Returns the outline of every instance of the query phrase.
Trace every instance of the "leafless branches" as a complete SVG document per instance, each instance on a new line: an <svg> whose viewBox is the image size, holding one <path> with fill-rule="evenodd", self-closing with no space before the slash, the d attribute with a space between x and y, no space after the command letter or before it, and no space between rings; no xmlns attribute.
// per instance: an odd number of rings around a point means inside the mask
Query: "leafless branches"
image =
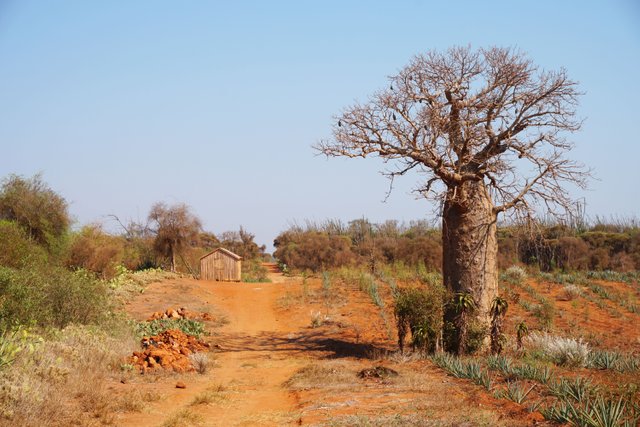
<svg viewBox="0 0 640 427"><path fill-rule="evenodd" d="M540 202L552 211L557 208L569 208L572 203L563 185L567 180L583 188L590 171L563 156L573 147L564 137L580 129L582 122L575 117L579 94L576 82L568 78L565 70L553 71L540 70L520 52L507 48L493 48L474 51L467 47L455 47L444 53L432 51L416 57L396 75L391 77L389 87L374 94L367 103L354 105L344 110L335 120L332 140L319 142L314 148L328 156L364 157L374 155L396 166L384 173L392 179L416 168L426 175L423 184L416 189L423 196L442 201L447 191L467 181L483 181L490 189L496 213L511 210L517 213L531 213Z"/></svg>

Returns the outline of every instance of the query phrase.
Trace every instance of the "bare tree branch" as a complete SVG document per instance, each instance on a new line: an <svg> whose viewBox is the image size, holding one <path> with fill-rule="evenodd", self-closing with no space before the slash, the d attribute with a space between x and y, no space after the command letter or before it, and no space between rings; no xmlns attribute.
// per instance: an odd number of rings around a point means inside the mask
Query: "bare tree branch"
<svg viewBox="0 0 640 427"><path fill-rule="evenodd" d="M374 155L399 165L396 171L383 173L391 179L390 192L393 187L393 180L411 170L419 170L425 177L424 184L417 186L416 191L427 198L441 202L447 190L468 181L483 181L491 191L496 212L515 210L528 215L537 203L567 209L574 205L562 184L569 181L583 188L590 173L583 166L567 160L562 156L573 147L564 137L580 129L582 121L576 118L576 108L580 94L576 83L568 78L565 70L551 71L540 70L521 52L508 48L473 49L458 46L443 53L433 51L416 57L396 75L390 77L389 88L378 92L367 102L347 108L334 120L333 139L319 142L314 148L327 156L365 157ZM435 182L444 184L437 192Z"/></svg>

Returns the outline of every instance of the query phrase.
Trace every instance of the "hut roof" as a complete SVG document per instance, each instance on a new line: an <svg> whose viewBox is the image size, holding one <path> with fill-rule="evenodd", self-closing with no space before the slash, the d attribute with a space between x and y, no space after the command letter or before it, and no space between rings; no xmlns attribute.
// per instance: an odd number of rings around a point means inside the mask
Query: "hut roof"
<svg viewBox="0 0 640 427"><path fill-rule="evenodd" d="M200 259L202 259L216 252L221 252L227 255L236 260L240 260L244 259L240 256L224 248L218 248L200 257Z"/></svg>

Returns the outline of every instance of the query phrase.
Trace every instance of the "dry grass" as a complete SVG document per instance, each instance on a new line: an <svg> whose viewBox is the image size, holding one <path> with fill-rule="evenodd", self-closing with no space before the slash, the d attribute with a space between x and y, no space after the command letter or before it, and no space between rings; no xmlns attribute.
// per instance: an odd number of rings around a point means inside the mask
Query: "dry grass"
<svg viewBox="0 0 640 427"><path fill-rule="evenodd" d="M346 388L351 386L357 382L356 372L352 371L348 369L345 362L339 361L326 361L324 362L314 362L298 370L290 379L285 382L284 386L293 390L301 390L313 388Z"/></svg>
<svg viewBox="0 0 640 427"><path fill-rule="evenodd" d="M205 420L203 416L194 412L189 409L183 409L170 416L160 427L195 427L202 426Z"/></svg>
<svg viewBox="0 0 640 427"><path fill-rule="evenodd" d="M442 420L434 419L424 413L414 413L410 414L397 414L391 415L387 414L371 415L350 415L333 418L320 426L343 427L438 427L482 427L507 426L507 424L500 423L495 416L488 413L471 418L460 414L454 414L446 420Z"/></svg>
<svg viewBox="0 0 640 427"><path fill-rule="evenodd" d="M141 412L146 408L148 403L156 402L162 399L162 395L152 390L143 391L139 389L133 389L119 397L114 405L113 409L118 412Z"/></svg>
<svg viewBox="0 0 640 427"><path fill-rule="evenodd" d="M300 394L304 418L313 420L312 425L325 426L485 426L505 427L514 425L515 420L506 417L489 404L479 404L475 399L477 389L472 385L462 385L449 379L430 364L422 360L404 360L402 364L388 359L379 362L383 365L399 371L400 376L381 380L361 380L355 374L364 367L361 361L347 361L325 360L309 364L295 373L284 385Z"/></svg>
<svg viewBox="0 0 640 427"><path fill-rule="evenodd" d="M211 366L211 362L208 355L203 352L198 352L190 355L189 354L189 358L192 364L196 371L200 374L204 374L209 370L207 369Z"/></svg>
<svg viewBox="0 0 640 427"><path fill-rule="evenodd" d="M225 386L221 385L217 385L209 388L203 392L194 397L194 398L190 404L191 406L204 405L220 404L228 401L228 390Z"/></svg>
<svg viewBox="0 0 640 427"><path fill-rule="evenodd" d="M73 326L51 334L38 343L39 339L34 334L11 367L0 372L0 383L4 384L0 392L0 425L9 424L13 426L68 426L75 420L84 425L92 425L96 423L107 425L113 424L114 408L119 406L105 386L108 377L117 375L123 356L128 353L133 344L133 337L127 336L111 337L106 333L85 327Z"/></svg>

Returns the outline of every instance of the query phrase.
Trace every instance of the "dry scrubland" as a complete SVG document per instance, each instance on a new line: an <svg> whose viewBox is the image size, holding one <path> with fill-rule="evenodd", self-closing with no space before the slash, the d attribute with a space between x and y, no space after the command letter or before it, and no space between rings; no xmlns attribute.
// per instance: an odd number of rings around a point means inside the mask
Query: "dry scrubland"
<svg viewBox="0 0 640 427"><path fill-rule="evenodd" d="M135 320L139 334L137 339L125 322L119 333L90 326L70 326L44 335L22 328L3 337L3 425L282 425L443 426L464 425L475 426L552 424L570 420L578 425L634 425L638 402L640 334L636 326L640 313L636 306L640 292L637 275L612 273L528 274L520 267L509 268L501 277L502 293L510 303L503 327L505 338L503 354L459 357L411 351L412 334L407 337L408 349L403 355L397 349L397 332L394 314L394 297L402 287L437 287L439 274L397 265L371 274L364 270L343 268L321 274L286 277L271 273L274 283L215 284L183 279L160 272L123 274L113 292L123 298L126 316ZM144 376L128 357L140 348L139 335L153 335L164 328L157 319L166 308L188 306L193 313L207 313L206 320L187 322L181 327L209 344L211 349L190 360L193 370L150 369ZM12 344L22 348L18 353L7 353ZM174 388L181 381L187 389ZM523 346L518 348L518 330ZM392 370L371 370L379 366Z"/></svg>
<svg viewBox="0 0 640 427"><path fill-rule="evenodd" d="M265 254L246 230L216 236L199 229L199 222L184 205L155 205L146 224L123 224L123 235L109 235L96 225L72 231L65 201L36 176L30 179L11 176L3 182L0 199L0 424L16 426L120 425L124 426L243 425L424 425L428 426L570 424L582 426L630 426L638 424L640 355L638 262L640 236L636 222L540 226L536 235L515 227L500 229L501 253L500 299L495 299L490 326L462 321L473 314L473 301L448 295L442 287L440 232L422 223L370 223L364 219L345 224L334 222L283 231L275 242L281 270L261 263ZM242 283L225 284L193 280L198 256L222 244L245 257ZM442 337L464 324L463 357L440 352ZM454 325L442 321L445 307L457 312ZM478 351L485 337L490 337L493 354ZM176 267L177 273L169 273L159 267Z"/></svg>

